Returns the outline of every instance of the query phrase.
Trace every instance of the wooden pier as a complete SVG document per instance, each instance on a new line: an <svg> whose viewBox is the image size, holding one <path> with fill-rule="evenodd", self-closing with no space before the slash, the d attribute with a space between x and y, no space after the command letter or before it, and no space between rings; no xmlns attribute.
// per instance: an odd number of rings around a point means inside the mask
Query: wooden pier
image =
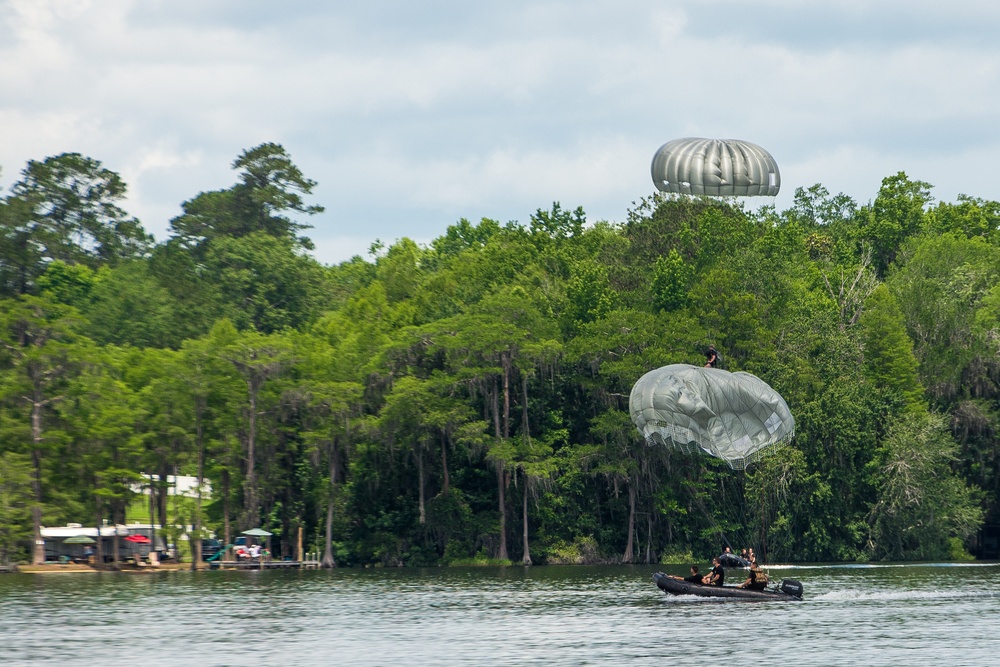
<svg viewBox="0 0 1000 667"><path fill-rule="evenodd" d="M253 570L276 569L316 569L320 568L319 552L308 552L302 560L275 560L267 558L241 558L237 560L229 560L217 561L209 563L211 569L248 569Z"/></svg>
<svg viewBox="0 0 1000 667"><path fill-rule="evenodd" d="M248 569L252 570L275 569L297 569L303 566L302 561L271 560L249 559L242 559L234 561L230 560L216 562L219 569Z"/></svg>

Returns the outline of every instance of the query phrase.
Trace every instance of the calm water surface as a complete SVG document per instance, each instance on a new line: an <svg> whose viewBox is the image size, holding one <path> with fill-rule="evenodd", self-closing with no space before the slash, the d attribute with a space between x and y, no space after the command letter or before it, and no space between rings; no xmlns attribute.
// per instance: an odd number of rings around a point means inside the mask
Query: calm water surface
<svg viewBox="0 0 1000 667"><path fill-rule="evenodd" d="M0 575L0 665L68 664L87 665L581 665L983 665L994 662L1000 649L1000 564L862 565L771 567L772 577L802 580L806 598L802 603L755 603L667 597L650 582L655 567L551 567L492 569L355 570L284 572L164 572L149 574L88 574ZM665 569L686 575L685 567Z"/></svg>

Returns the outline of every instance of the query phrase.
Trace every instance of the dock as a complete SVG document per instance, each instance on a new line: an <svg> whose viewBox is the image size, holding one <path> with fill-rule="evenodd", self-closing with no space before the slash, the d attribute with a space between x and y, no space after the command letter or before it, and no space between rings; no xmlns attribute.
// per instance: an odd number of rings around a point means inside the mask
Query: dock
<svg viewBox="0 0 1000 667"><path fill-rule="evenodd" d="M243 559L236 561L230 560L217 562L217 567L221 569L249 569L253 570L274 569L297 569L303 566L302 561L270 560L257 560Z"/></svg>

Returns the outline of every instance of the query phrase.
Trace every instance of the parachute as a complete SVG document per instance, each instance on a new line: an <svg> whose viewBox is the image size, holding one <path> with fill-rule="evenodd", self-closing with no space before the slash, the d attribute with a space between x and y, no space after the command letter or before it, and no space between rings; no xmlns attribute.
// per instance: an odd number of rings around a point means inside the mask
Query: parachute
<svg viewBox="0 0 1000 667"><path fill-rule="evenodd" d="M630 403L631 418L648 443L664 445L687 453L705 453L726 461L732 469L742 470L770 449L790 440L794 434L794 420L783 398L760 378L745 372L732 373L719 369L673 364L648 372L639 379L631 390Z"/></svg>
<svg viewBox="0 0 1000 667"><path fill-rule="evenodd" d="M755 144L740 140L721 140L698 138L684 138L670 141L659 148L654 155L651 166L652 179L656 188L663 192L696 195L723 196L776 196L780 188L780 174L776 161L766 150Z"/></svg>

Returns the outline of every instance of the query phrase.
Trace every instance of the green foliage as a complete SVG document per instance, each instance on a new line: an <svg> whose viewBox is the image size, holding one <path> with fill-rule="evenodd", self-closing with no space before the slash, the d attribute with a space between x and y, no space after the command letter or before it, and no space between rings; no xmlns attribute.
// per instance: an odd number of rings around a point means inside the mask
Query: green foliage
<svg viewBox="0 0 1000 667"><path fill-rule="evenodd" d="M941 559L949 557L955 551L953 539L963 543L970 539L981 523L983 513L977 502L976 491L952 472L950 466L956 460L957 448L941 417L925 414L914 414L901 417L894 421L872 464L878 492L877 500L871 510L869 520L871 528L868 549L872 557L887 560L924 559Z"/></svg>
<svg viewBox="0 0 1000 667"><path fill-rule="evenodd" d="M930 207L930 186L900 174L887 178L873 204L863 207L818 185L797 191L792 209L749 212L721 200L654 196L633 207L624 224L588 223L582 208L537 210L526 224L460 220L426 247L406 238L329 268L310 258L303 220L321 209L306 202L314 187L279 145L267 143L239 155L232 187L195 195L171 223L172 238L152 248L136 222L118 208L125 185L96 161L70 154L32 165L0 206L0 289L9 297L0 308L0 551L0 559L29 555L36 525L152 518L176 538L185 523L231 538L239 529L260 526L273 531L275 553L293 557L300 527L305 548L320 549L325 565L466 565L541 562L684 562L711 555L725 538L772 561L964 558L982 522L1000 522L1000 204L968 197ZM740 474L707 457L677 455L645 444L630 422L628 393L638 376L663 364L702 363L708 342L717 345L729 370L754 372L784 395L797 421L796 439ZM178 472L211 481L211 497L172 502L164 478ZM151 488L152 496L136 496L135 483Z"/></svg>
<svg viewBox="0 0 1000 667"><path fill-rule="evenodd" d="M582 207L578 207L572 211L564 211L558 202L554 202L551 211L544 211L540 208L532 215L530 228L532 232L543 234L556 239L566 239L580 234L586 221L586 217Z"/></svg>
<svg viewBox="0 0 1000 667"><path fill-rule="evenodd" d="M855 236L860 245L873 247L875 268L879 275L884 275L902 243L922 229L926 207L932 199L930 195L931 184L920 181L911 181L902 171L893 176L885 178L873 204L861 211L861 223L857 229Z"/></svg>
<svg viewBox="0 0 1000 667"><path fill-rule="evenodd" d="M90 302L92 292L96 284L100 282L99 274L84 264L68 264L61 260L55 260L47 265L45 272L38 279L37 284L42 295L56 302L72 306L84 310Z"/></svg>
<svg viewBox="0 0 1000 667"><path fill-rule="evenodd" d="M685 564L689 565L700 560L694 557L690 550L676 549L665 551L661 557L659 563L665 565L681 565Z"/></svg>
<svg viewBox="0 0 1000 667"><path fill-rule="evenodd" d="M310 215L323 211L321 206L305 205L302 195L309 195L317 183L305 177L282 146L274 143L264 143L242 153L233 163L233 169L238 171L238 183L228 190L204 192L182 205L184 213L170 222L171 230L179 244L199 254L216 239L244 237L256 233L262 233L311 250L312 244L308 238L298 236L298 232L309 227L288 217L289 212Z"/></svg>
<svg viewBox="0 0 1000 667"><path fill-rule="evenodd" d="M148 264L135 262L122 265L114 269L101 269L89 294L89 300L79 307L90 324L85 329L89 336L99 344L130 345L138 347L176 348L183 342L183 328L178 326L174 300L169 293L150 272Z"/></svg>
<svg viewBox="0 0 1000 667"><path fill-rule="evenodd" d="M31 160L23 171L21 180L11 186L12 196L27 202L28 210L24 222L33 244L44 248L40 258L44 260L61 260L71 263L84 263L95 269L100 264L114 265L120 261L141 256L147 248L151 239L143 230L138 220L129 216L117 204L125 198L126 185L118 174L103 167L100 161L74 153L64 153L39 162Z"/></svg>
<svg viewBox="0 0 1000 667"><path fill-rule="evenodd" d="M594 262L581 261L576 264L566 285L566 293L568 304L566 312L571 323L576 326L599 319L613 309L617 297L611 287L606 267Z"/></svg>
<svg viewBox="0 0 1000 667"><path fill-rule="evenodd" d="M597 564L606 560L601 557L598 544L593 536L576 537L570 544L564 541L559 541L548 547L547 564Z"/></svg>
<svg viewBox="0 0 1000 667"><path fill-rule="evenodd" d="M291 240L284 238L276 238L263 232L256 232L246 236L217 239L208 249L206 255L207 276L214 284L221 302L221 314L230 317L240 330L251 328L263 333L272 333L283 329L301 327L317 316L321 297L322 271L318 264L309 257L297 253Z"/></svg>
<svg viewBox="0 0 1000 667"><path fill-rule="evenodd" d="M909 410L921 410L924 405L924 390L920 383L918 375L918 363L912 349L912 343L906 333L902 313L892 295L884 285L880 285L869 298L865 310L860 319L862 342L868 375L877 386L899 393Z"/></svg>
<svg viewBox="0 0 1000 667"><path fill-rule="evenodd" d="M10 196L0 202L0 296L36 293L40 286L37 281L55 261L71 266L79 264L94 269L144 257L152 241L137 221L117 205L125 198L126 186L118 174L103 167L99 161L74 153L65 153L39 162L31 160L23 171L21 180L12 186ZM69 298L73 294L61 293L56 298Z"/></svg>
<svg viewBox="0 0 1000 667"><path fill-rule="evenodd" d="M0 453L0 563L7 565L13 560L22 560L27 556L23 546L32 536L30 510L32 502L31 481L31 463L27 456L8 451Z"/></svg>
<svg viewBox="0 0 1000 667"><path fill-rule="evenodd" d="M468 250L478 250L485 246L491 239L499 234L501 230L500 223L484 217L478 225L473 225L463 217L459 222L448 227L445 234L432 242L431 246L441 258L455 257Z"/></svg>
<svg viewBox="0 0 1000 667"><path fill-rule="evenodd" d="M787 215L807 225L813 226L817 225L832 226L849 221L857 211L857 204L849 197L842 193L831 196L828 189L820 184L816 184L807 188L797 187L794 193L793 206ZM827 253L816 253L820 255Z"/></svg>
<svg viewBox="0 0 1000 667"><path fill-rule="evenodd" d="M412 240L405 238L390 246L386 254L379 258L376 264L378 278L384 285L387 297L390 303L401 301L411 296L419 286L420 266L421 251Z"/></svg>
<svg viewBox="0 0 1000 667"><path fill-rule="evenodd" d="M1000 202L988 201L960 194L956 203L941 202L927 212L927 229L934 234L950 234L961 235L967 238L981 238L995 245L1000 245Z"/></svg>
<svg viewBox="0 0 1000 667"><path fill-rule="evenodd" d="M657 258L653 273L652 292L654 305L657 309L669 312L677 310L687 305L689 284L693 276L693 270L685 264L684 260L676 249L671 249L667 256Z"/></svg>

